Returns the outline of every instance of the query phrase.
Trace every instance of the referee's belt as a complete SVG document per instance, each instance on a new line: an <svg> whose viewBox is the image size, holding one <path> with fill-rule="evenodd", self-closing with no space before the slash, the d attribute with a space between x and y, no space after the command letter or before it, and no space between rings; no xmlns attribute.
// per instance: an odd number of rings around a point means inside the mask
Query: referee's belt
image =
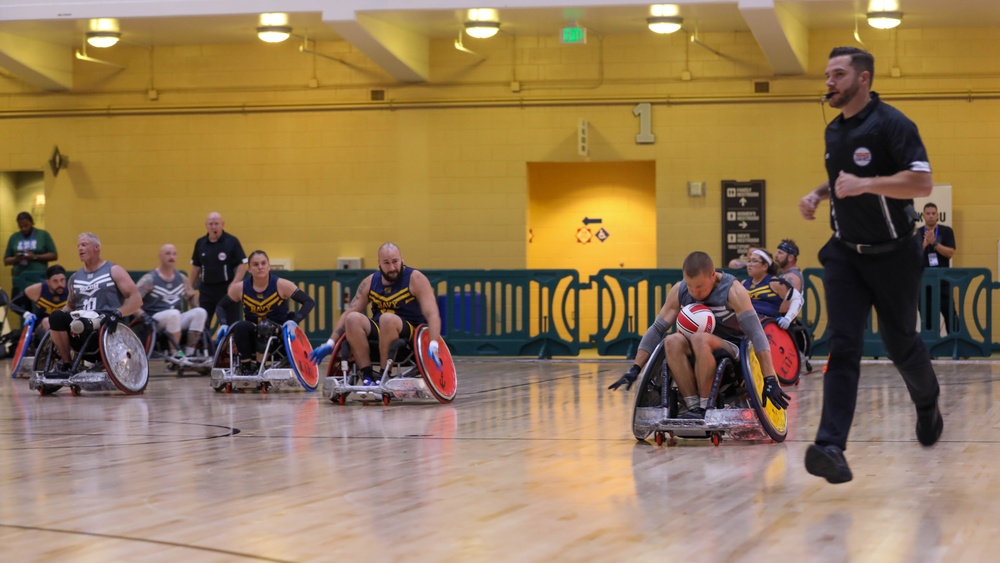
<svg viewBox="0 0 1000 563"><path fill-rule="evenodd" d="M859 254L866 255L876 255L888 253L899 249L904 243L908 241L910 237L901 237L888 242L873 244L859 244L850 242L839 238L838 242L849 249Z"/></svg>

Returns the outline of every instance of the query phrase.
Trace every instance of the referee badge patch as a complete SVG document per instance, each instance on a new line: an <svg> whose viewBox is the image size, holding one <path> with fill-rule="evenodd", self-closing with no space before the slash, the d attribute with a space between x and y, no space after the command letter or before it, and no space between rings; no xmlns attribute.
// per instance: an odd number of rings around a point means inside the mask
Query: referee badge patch
<svg viewBox="0 0 1000 563"><path fill-rule="evenodd" d="M218 259L221 261L225 261L227 257L226 253L224 252L220 252L218 256ZM857 160L857 158L854 159Z"/></svg>
<svg viewBox="0 0 1000 563"><path fill-rule="evenodd" d="M872 154L870 150L864 147L860 147L856 149L853 155L853 160L856 165L862 167L866 166L871 163L872 158Z"/></svg>

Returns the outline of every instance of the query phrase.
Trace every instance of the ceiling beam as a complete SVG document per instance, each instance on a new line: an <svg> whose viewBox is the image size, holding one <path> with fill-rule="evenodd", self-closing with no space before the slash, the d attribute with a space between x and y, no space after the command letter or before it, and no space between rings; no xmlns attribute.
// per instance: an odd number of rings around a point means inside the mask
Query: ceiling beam
<svg viewBox="0 0 1000 563"><path fill-rule="evenodd" d="M323 20L336 32L397 80L411 83L428 81L430 76L430 41L427 37L366 15L355 13L348 18L341 14L324 13Z"/></svg>
<svg viewBox="0 0 1000 563"><path fill-rule="evenodd" d="M34 39L0 32L0 66L27 83L47 91L66 91L71 89L73 84L73 61L70 50L62 46Z"/></svg>
<svg viewBox="0 0 1000 563"><path fill-rule="evenodd" d="M808 51L808 29L784 8L775 5L775 0L738 0L738 7L774 71L778 75L800 75L805 73L807 67Z"/></svg>

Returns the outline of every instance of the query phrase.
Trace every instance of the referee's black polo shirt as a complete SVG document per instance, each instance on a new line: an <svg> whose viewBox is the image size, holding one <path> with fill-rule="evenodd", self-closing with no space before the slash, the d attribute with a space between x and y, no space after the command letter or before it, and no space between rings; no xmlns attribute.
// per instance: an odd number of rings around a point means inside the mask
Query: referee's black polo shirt
<svg viewBox="0 0 1000 563"><path fill-rule="evenodd" d="M831 226L837 238L854 244L880 244L913 234L914 219L909 214L913 204L912 199L896 199L874 194L866 194L841 199L836 197L833 189L841 171L864 177L890 176L904 170L930 172L928 157L915 124L897 109L881 101L877 93L871 92L872 100L860 113L848 119L839 114L826 128L826 164L831 192Z"/></svg>
<svg viewBox="0 0 1000 563"><path fill-rule="evenodd" d="M235 237L224 231L216 242L211 242L207 234L196 241L194 252L191 261L192 265L201 267L201 283L209 285L229 284L232 280L238 266L247 260L240 241Z"/></svg>

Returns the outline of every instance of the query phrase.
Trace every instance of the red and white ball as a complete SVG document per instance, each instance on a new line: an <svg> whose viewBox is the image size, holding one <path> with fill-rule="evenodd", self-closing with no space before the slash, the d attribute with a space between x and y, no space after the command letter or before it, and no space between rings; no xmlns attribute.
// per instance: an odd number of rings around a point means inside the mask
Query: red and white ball
<svg viewBox="0 0 1000 563"><path fill-rule="evenodd" d="M676 327L677 331L689 338L696 332L700 332L713 333L716 324L714 315L710 307L700 303L694 303L684 306L681 310L676 320Z"/></svg>

